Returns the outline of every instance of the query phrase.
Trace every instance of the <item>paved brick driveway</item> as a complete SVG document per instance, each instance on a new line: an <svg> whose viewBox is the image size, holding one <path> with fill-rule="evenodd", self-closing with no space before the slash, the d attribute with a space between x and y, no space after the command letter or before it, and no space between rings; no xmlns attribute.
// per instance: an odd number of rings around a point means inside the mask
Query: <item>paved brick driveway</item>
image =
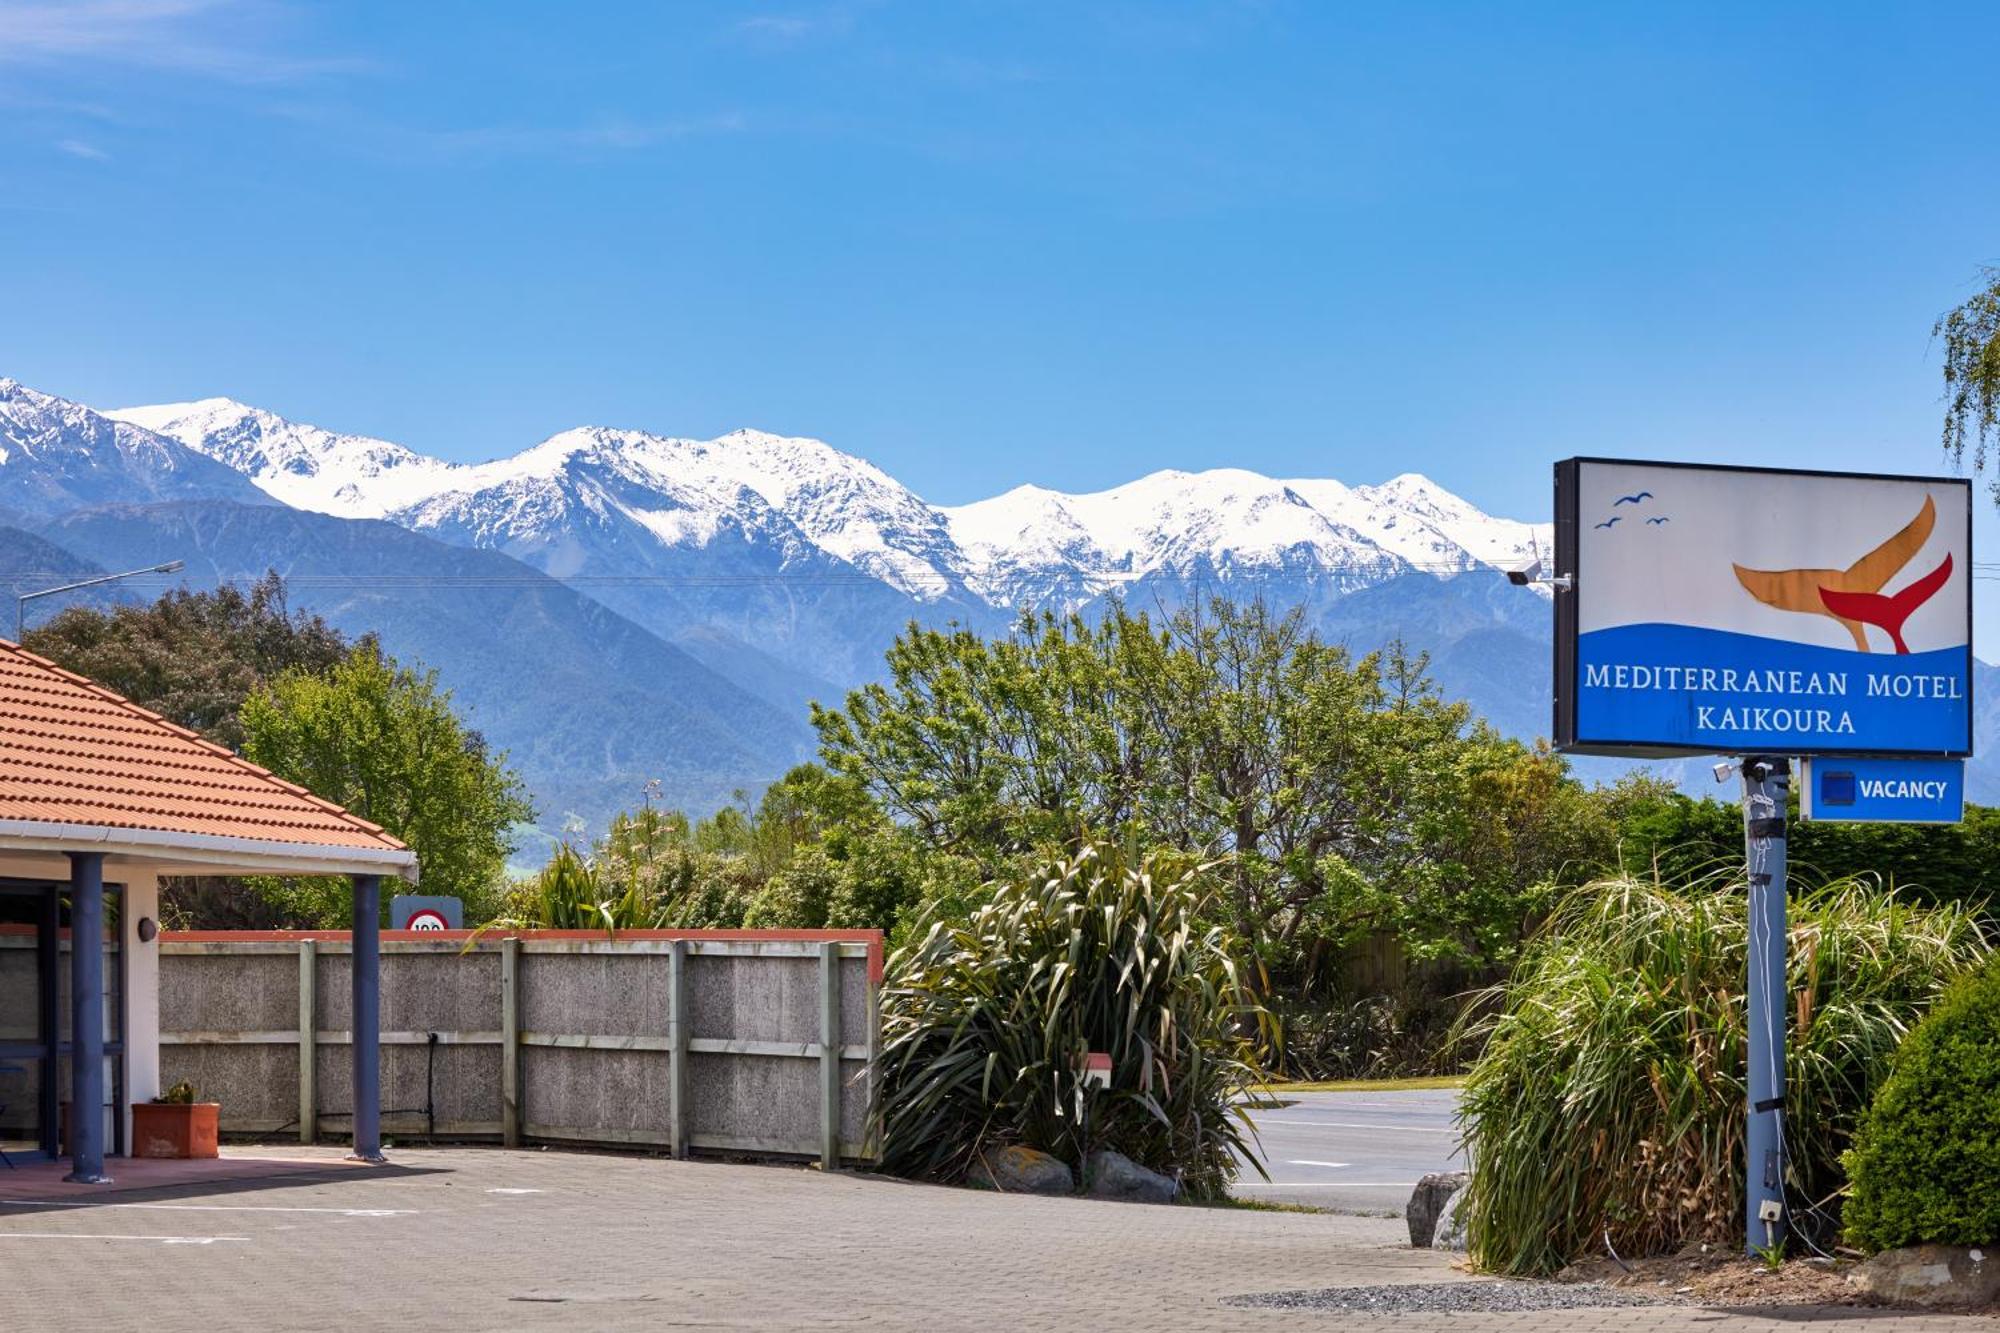
<svg viewBox="0 0 2000 1333"><path fill-rule="evenodd" d="M0 1205L0 1329L589 1329L634 1327L966 1329L1332 1329L1393 1325L1396 1333L1690 1329L1699 1324L1776 1330L1805 1315L1752 1318L1686 1309L1575 1311L1531 1315L1365 1318L1242 1309L1221 1303L1232 1294L1321 1286L1455 1279L1442 1257L1401 1247L1400 1223L1370 1218L1135 1206L998 1196L784 1168L659 1161L608 1155L467 1148L395 1151L400 1172L366 1179L330 1165L327 1175L105 1194L83 1206ZM1989 1322L1870 1314L1859 1320L1882 1329L1992 1330Z"/></svg>

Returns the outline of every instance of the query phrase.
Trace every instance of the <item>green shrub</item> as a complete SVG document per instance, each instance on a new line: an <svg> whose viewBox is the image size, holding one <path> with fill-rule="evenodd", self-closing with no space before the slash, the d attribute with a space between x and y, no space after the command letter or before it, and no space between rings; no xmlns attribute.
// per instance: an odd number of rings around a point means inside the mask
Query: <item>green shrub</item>
<svg viewBox="0 0 2000 1333"><path fill-rule="evenodd" d="M1853 1188L1843 1218L1851 1242L1872 1251L1919 1244L1988 1245L2000 1242L2000 965L1991 965L1961 981L1909 1035L1895 1056L1892 1070L1862 1122L1845 1160Z"/></svg>
<svg viewBox="0 0 2000 1333"><path fill-rule="evenodd" d="M628 881L622 888L609 884L596 864L565 843L559 846L540 872L517 888L509 900L507 915L494 924L551 929L633 929L650 924L647 902L634 881Z"/></svg>
<svg viewBox="0 0 2000 1333"><path fill-rule="evenodd" d="M747 928L817 929L827 927L829 905L841 887L840 869L820 847L807 847L797 851L789 865L773 874L751 899L743 921Z"/></svg>
<svg viewBox="0 0 2000 1333"><path fill-rule="evenodd" d="M1234 942L1220 928L1202 926L1207 898L1198 874L1155 858L1136 866L1115 848L1093 847L1030 874L993 884L987 901L964 918L934 920L918 942L893 954L882 998L881 1097L878 1126L886 1168L898 1174L956 1180L985 1148L1020 1144L1053 1154L1078 1168L1089 1151L1107 1146L1156 1171L1179 1175L1192 1198L1220 1196L1251 1138L1238 1098L1259 1080L1248 1038L1268 1021L1238 977ZM1114 1065L1109 1089L1085 1091L1078 1070L1090 1051L1108 1052Z"/></svg>
<svg viewBox="0 0 2000 1333"><path fill-rule="evenodd" d="M1560 906L1471 1033L1487 1043L1468 1078L1461 1109L1473 1163L1468 1237L1476 1260L1487 1269L1516 1274L1551 1271L1609 1239L1622 1254L1658 1254L1697 1240L1731 1242L1741 1229L1745 1106L1746 898L1740 881L1709 880L1682 889L1618 878L1581 889ZM1988 947L1970 913L1956 906L1914 907L1864 882L1849 881L1791 900L1788 990L1793 999L1786 1111L1788 1181L1795 1198L1817 1202L1837 1193L1843 1179L1839 1158L1905 1032L1950 981L1984 959Z"/></svg>

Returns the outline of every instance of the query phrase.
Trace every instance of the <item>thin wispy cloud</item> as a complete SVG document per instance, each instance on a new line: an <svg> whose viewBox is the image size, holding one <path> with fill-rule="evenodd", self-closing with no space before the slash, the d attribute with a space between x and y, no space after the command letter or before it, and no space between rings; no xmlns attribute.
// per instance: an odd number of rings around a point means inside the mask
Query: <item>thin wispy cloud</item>
<svg viewBox="0 0 2000 1333"><path fill-rule="evenodd" d="M796 41L810 35L819 26L814 20L797 16L773 15L759 15L741 21L737 26L738 31L747 35L786 41Z"/></svg>
<svg viewBox="0 0 2000 1333"><path fill-rule="evenodd" d="M55 146L59 151L70 156L89 161L102 162L111 161L111 154L101 148L80 139L67 138L57 142Z"/></svg>
<svg viewBox="0 0 2000 1333"><path fill-rule="evenodd" d="M262 0L81 0L77 3L48 3L25 0L0 0L0 64L67 66L93 63L153 69L248 84L280 83L371 68L369 62L343 57L305 55L285 49L275 38L287 12Z"/></svg>
<svg viewBox="0 0 2000 1333"><path fill-rule="evenodd" d="M470 154L553 153L598 150L618 152L641 150L692 137L738 132L745 127L741 115L727 114L647 122L616 120L585 126L493 126L413 133L421 143L441 152Z"/></svg>
<svg viewBox="0 0 2000 1333"><path fill-rule="evenodd" d="M343 145L391 161L461 160L474 161L508 158L594 159L641 152L679 142L746 131L749 119L737 112L654 119L609 118L591 123L563 125L499 124L444 128L414 126L310 103L268 109L270 113L325 133L338 135Z"/></svg>
<svg viewBox="0 0 2000 1333"><path fill-rule="evenodd" d="M750 44L774 47L788 47L816 39L844 34L854 27L858 5L851 0L846 3L829 4L817 7L753 15L734 23L732 30L735 37Z"/></svg>
<svg viewBox="0 0 2000 1333"><path fill-rule="evenodd" d="M90 120L105 124L130 124L129 116L101 103L45 96L19 88L0 87L0 108L37 114Z"/></svg>

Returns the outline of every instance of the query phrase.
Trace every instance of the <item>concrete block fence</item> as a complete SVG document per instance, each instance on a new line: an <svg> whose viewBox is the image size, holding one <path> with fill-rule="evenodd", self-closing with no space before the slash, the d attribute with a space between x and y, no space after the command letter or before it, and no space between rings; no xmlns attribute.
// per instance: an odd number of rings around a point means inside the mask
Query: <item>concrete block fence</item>
<svg viewBox="0 0 2000 1333"><path fill-rule="evenodd" d="M876 931L703 931L458 933L384 931L381 948L382 1124L387 1135L652 1148L683 1156L691 1150L816 1157L828 1165L872 1159L870 1063L878 1049L883 940ZM348 1054L349 941L346 932L166 932L160 950L160 1074L162 1086L189 1079L203 1098L219 1101L225 1133L345 1137L353 1111Z"/></svg>

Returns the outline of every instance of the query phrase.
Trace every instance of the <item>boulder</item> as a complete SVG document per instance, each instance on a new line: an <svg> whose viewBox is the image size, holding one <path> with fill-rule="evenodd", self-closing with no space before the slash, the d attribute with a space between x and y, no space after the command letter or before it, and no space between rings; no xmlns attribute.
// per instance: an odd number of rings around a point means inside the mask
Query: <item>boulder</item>
<svg viewBox="0 0 2000 1333"><path fill-rule="evenodd" d="M2000 1299L2000 1248L1990 1252L1982 1248L1929 1244L1879 1253L1857 1266L1846 1278L1850 1284L1880 1300L1930 1307L1982 1306Z"/></svg>
<svg viewBox="0 0 2000 1333"><path fill-rule="evenodd" d="M1171 1203L1179 1190L1174 1179L1140 1166L1121 1154L1111 1150L1101 1150L1088 1155L1086 1166L1089 1195L1095 1198L1148 1203Z"/></svg>
<svg viewBox="0 0 2000 1333"><path fill-rule="evenodd" d="M1465 1208L1469 1195L1469 1186L1462 1185L1449 1195L1440 1210L1431 1248L1464 1253L1468 1247Z"/></svg>
<svg viewBox="0 0 2000 1333"><path fill-rule="evenodd" d="M1440 1214L1447 1199L1469 1180L1467 1172L1441 1172L1424 1175L1418 1182L1407 1206L1405 1215L1411 1245L1416 1248L1429 1248L1435 1235Z"/></svg>
<svg viewBox="0 0 2000 1333"><path fill-rule="evenodd" d="M1075 1187L1072 1173L1067 1164L1048 1154L1023 1146L1015 1145L983 1152L967 1176L971 1182L1002 1192L1060 1195L1072 1193Z"/></svg>

